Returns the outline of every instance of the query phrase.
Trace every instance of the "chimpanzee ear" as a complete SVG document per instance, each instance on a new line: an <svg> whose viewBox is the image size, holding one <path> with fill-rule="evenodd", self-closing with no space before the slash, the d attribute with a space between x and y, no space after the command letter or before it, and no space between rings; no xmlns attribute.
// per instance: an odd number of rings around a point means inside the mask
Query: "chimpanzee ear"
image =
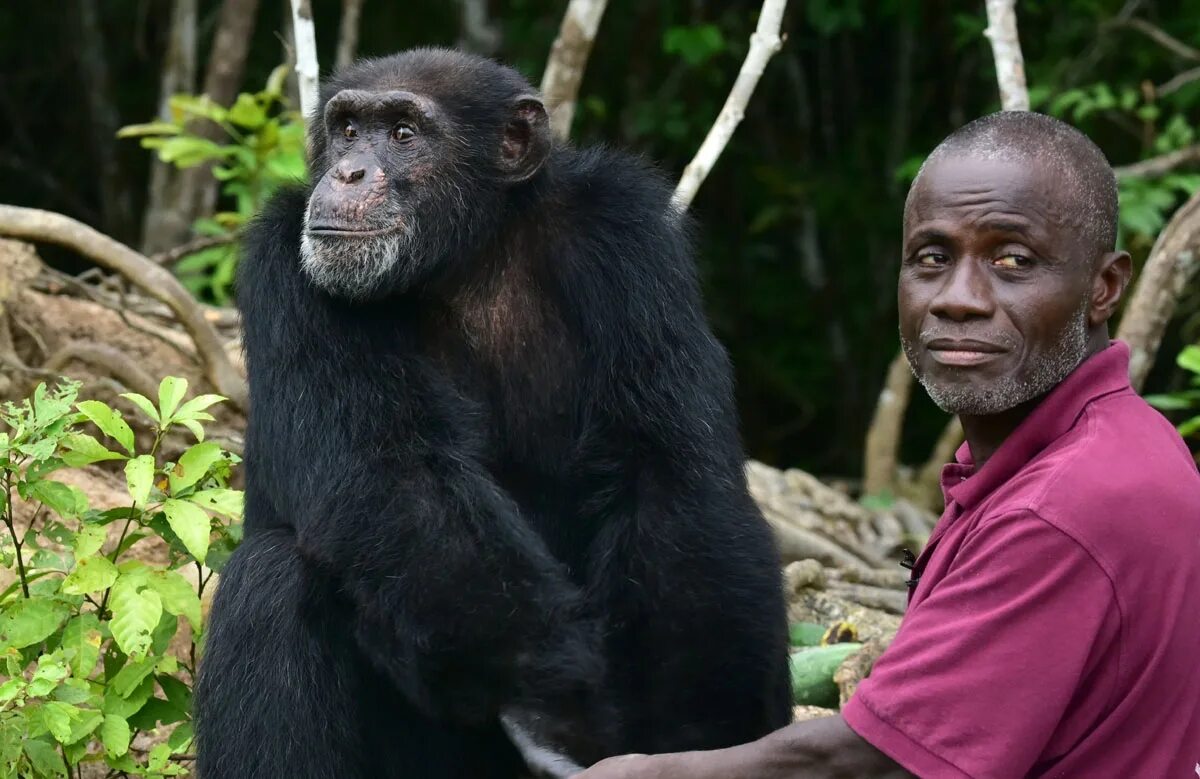
<svg viewBox="0 0 1200 779"><path fill-rule="evenodd" d="M551 136L548 115L542 102L537 96L528 95L517 98L512 104L509 120L505 126L500 151L500 169L511 184L529 179L536 173L547 158L551 145Z"/></svg>

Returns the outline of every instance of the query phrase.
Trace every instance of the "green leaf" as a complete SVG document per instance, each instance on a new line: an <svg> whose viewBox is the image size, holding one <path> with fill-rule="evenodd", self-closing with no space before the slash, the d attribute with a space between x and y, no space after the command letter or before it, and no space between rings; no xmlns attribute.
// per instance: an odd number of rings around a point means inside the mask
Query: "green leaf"
<svg viewBox="0 0 1200 779"><path fill-rule="evenodd" d="M164 609L171 614L185 617L195 631L201 628L201 614L199 597L191 584L176 571L154 570L147 579L149 584L159 595Z"/></svg>
<svg viewBox="0 0 1200 779"><path fill-rule="evenodd" d="M211 521L207 513L196 505L182 500L168 499L163 505L162 509L172 530L176 533L190 554L203 564L209 547L211 532Z"/></svg>
<svg viewBox="0 0 1200 779"><path fill-rule="evenodd" d="M116 441L130 454L134 454L134 438L132 430L122 417L119 412L98 401L91 400L78 403L77 408L103 432Z"/></svg>
<svg viewBox="0 0 1200 779"><path fill-rule="evenodd" d="M171 705L182 711L190 711L192 707L192 692L185 683L174 676L161 674L155 677Z"/></svg>
<svg viewBox="0 0 1200 779"><path fill-rule="evenodd" d="M130 745L131 733L129 726L124 718L111 714L105 716L99 732L100 739L108 756L119 757L127 753Z"/></svg>
<svg viewBox="0 0 1200 779"><path fill-rule="evenodd" d="M188 383L187 378L168 376L162 380L159 386L159 411L161 420L169 420L186 394Z"/></svg>
<svg viewBox="0 0 1200 779"><path fill-rule="evenodd" d="M72 705L54 701L46 702L40 709L39 715L42 722L56 740L62 743L70 743L72 731L72 724L78 715L78 709Z"/></svg>
<svg viewBox="0 0 1200 779"><path fill-rule="evenodd" d="M187 749L191 744L194 738L194 729L190 723L183 723L176 728L172 733L167 742L173 751L181 752ZM190 710L186 706L185 711Z"/></svg>
<svg viewBox="0 0 1200 779"><path fill-rule="evenodd" d="M0 685L0 704L6 703L16 698L19 693L26 688L26 682L24 678L18 677L9 680Z"/></svg>
<svg viewBox="0 0 1200 779"><path fill-rule="evenodd" d="M154 670L158 659L151 657L128 662L109 683L118 695L126 697L133 693Z"/></svg>
<svg viewBox="0 0 1200 779"><path fill-rule="evenodd" d="M76 559L83 559L91 556L98 552L106 539L107 535L103 526L83 524L75 537L73 543L73 548Z"/></svg>
<svg viewBox="0 0 1200 779"><path fill-rule="evenodd" d="M267 119L266 113L251 94L242 93L237 96L235 104L229 109L229 120L249 129L258 129Z"/></svg>
<svg viewBox="0 0 1200 779"><path fill-rule="evenodd" d="M206 475L212 465L222 457L222 451L219 445L211 442L202 442L194 445L182 454L176 464L168 473L171 493L176 494L192 486Z"/></svg>
<svg viewBox="0 0 1200 779"><path fill-rule="evenodd" d="M73 744L88 736L102 723L104 715L96 710L86 710L76 709L78 716L72 725L68 738L64 740L63 744Z"/></svg>
<svg viewBox="0 0 1200 779"><path fill-rule="evenodd" d="M72 433L63 437L61 444L63 449L62 458L70 467L80 467L100 461L120 459L125 459L124 455L108 450L91 435L79 433Z"/></svg>
<svg viewBox="0 0 1200 779"><path fill-rule="evenodd" d="M170 745L163 743L153 747L150 751L147 763L148 770L153 771L160 771L165 768L169 759L171 752Z"/></svg>
<svg viewBox="0 0 1200 779"><path fill-rule="evenodd" d="M178 631L179 618L175 615L166 611L164 606L164 611L158 624L152 634L151 654L155 656L162 656L168 649L171 641ZM177 662L173 656L167 656L162 659Z"/></svg>
<svg viewBox="0 0 1200 779"><path fill-rule="evenodd" d="M73 676L79 679L86 679L93 673L99 658L102 638L99 621L95 613L85 613L72 618L67 624L64 630L61 645L64 650L73 651L69 663Z"/></svg>
<svg viewBox="0 0 1200 779"><path fill-rule="evenodd" d="M244 497L243 491L217 488L198 491L187 497L188 500L213 512L236 520L241 518L243 513Z"/></svg>
<svg viewBox="0 0 1200 779"><path fill-rule="evenodd" d="M124 697L120 695L110 686L106 688L101 708L103 714L117 716L127 719L135 714L143 707L153 694L155 686L154 677L148 676L131 693Z"/></svg>
<svg viewBox="0 0 1200 779"><path fill-rule="evenodd" d="M193 415L204 411L211 406L215 404L226 400L224 396L213 394L203 394L192 399L183 404L174 415L174 419L178 421L185 418L192 418Z"/></svg>
<svg viewBox="0 0 1200 779"><path fill-rule="evenodd" d="M163 609L159 595L149 587L142 571L142 575L122 573L112 587L109 603L113 616L110 625L113 637L121 651L131 656L142 656L151 647L152 633L159 621Z"/></svg>
<svg viewBox="0 0 1200 779"><path fill-rule="evenodd" d="M149 498L149 494L152 486L155 464L152 455L141 455L128 461L125 468L128 491L135 505L144 508Z"/></svg>
<svg viewBox="0 0 1200 779"><path fill-rule="evenodd" d="M87 510L86 496L77 488L53 480L44 480L33 483L29 491L29 496L43 503L65 519L78 517Z"/></svg>
<svg viewBox="0 0 1200 779"><path fill-rule="evenodd" d="M62 682L54 691L54 699L73 704L81 704L94 701L96 696L85 679L70 678Z"/></svg>
<svg viewBox="0 0 1200 779"><path fill-rule="evenodd" d="M105 590L114 584L119 576L116 566L105 557L90 557L78 561L74 569L62 583L62 592L69 594L82 595Z"/></svg>
<svg viewBox="0 0 1200 779"><path fill-rule="evenodd" d="M66 776L66 767L56 747L47 742L40 739L30 739L24 742L24 750L36 772L37 777Z"/></svg>
<svg viewBox="0 0 1200 779"><path fill-rule="evenodd" d="M146 396L136 393L122 393L120 397L125 398L135 405L148 417L157 424L161 421L159 414L153 403Z"/></svg>
<svg viewBox="0 0 1200 779"><path fill-rule="evenodd" d="M1177 357L1177 364L1181 367L1189 371L1200 374L1200 346L1191 345L1184 348Z"/></svg>
<svg viewBox="0 0 1200 779"><path fill-rule="evenodd" d="M57 631L70 615L70 607L66 604L58 601L46 599L23 599L5 607L3 615L0 619L0 650L11 648L19 649L39 643Z"/></svg>
<svg viewBox="0 0 1200 779"><path fill-rule="evenodd" d="M204 432L202 426L194 419L175 419L176 422L184 426L191 431L195 438L199 442L204 440Z"/></svg>

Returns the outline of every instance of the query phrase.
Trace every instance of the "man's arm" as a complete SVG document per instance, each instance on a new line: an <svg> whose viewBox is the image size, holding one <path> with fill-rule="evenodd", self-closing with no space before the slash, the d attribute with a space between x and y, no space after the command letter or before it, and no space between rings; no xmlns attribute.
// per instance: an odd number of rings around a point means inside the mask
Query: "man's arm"
<svg viewBox="0 0 1200 779"><path fill-rule="evenodd" d="M808 779L821 779L871 777L878 779L893 779L912 775L855 733L839 715L792 724L754 742L722 750L645 756L640 755L611 758L578 775L576 779L795 779L802 776Z"/></svg>

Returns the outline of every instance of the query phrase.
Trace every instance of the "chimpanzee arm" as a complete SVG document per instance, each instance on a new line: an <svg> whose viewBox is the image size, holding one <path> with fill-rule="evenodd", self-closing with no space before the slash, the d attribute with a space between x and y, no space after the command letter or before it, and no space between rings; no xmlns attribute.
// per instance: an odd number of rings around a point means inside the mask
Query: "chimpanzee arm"
<svg viewBox="0 0 1200 779"><path fill-rule="evenodd" d="M356 639L366 655L421 707L463 721L484 721L508 703L584 697L602 675L597 628L579 615L579 593L510 500L480 464L476 409L427 362L396 345L398 334L354 320L357 308L322 297L301 273L297 253L304 199L302 191L279 195L249 233L239 284L253 407L247 445L248 493L267 493L281 522L293 530L301 555L350 596Z"/></svg>
<svg viewBox="0 0 1200 779"><path fill-rule="evenodd" d="M627 730L624 746L629 751L655 752L717 747L752 740L790 721L786 620L778 555L769 529L747 491L729 361L704 319L686 220L669 206L670 187L642 167L611 156L598 165L573 210L597 216L574 231L583 248L561 254L577 260L564 268L561 289L591 358L589 398L608 416L623 463L622 477L610 487L605 536L595 548L625 550L627 554L595 554L590 576L605 599L603 613L640 627L618 653L638 656L637 668L612 666L619 684L642 691L637 724ZM703 651L679 652L682 646L704 646Z"/></svg>

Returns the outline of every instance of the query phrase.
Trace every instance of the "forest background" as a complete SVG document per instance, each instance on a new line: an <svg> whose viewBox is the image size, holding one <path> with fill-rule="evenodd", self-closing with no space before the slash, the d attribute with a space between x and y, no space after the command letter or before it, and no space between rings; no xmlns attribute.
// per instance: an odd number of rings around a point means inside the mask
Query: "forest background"
<svg viewBox="0 0 1200 779"><path fill-rule="evenodd" d="M940 0L811 0L792 4L784 18L785 44L769 63L742 123L692 205L701 229L700 260L709 317L735 362L743 433L751 456L780 467L795 467L856 482L862 475L868 429L897 348L895 293L903 194L925 154L952 129L1000 106L982 2ZM119 128L172 116L164 96L207 92L216 104L232 106L240 92L259 93L291 52L291 6L279 0L69 0L50 4L0 4L0 202L59 211L151 256L184 246L203 247L198 254L168 257L189 288L209 303L227 304L236 246L193 240L235 229L279 179L302 172L299 134L273 138L269 163L222 186L205 165L186 173L161 163L134 137L118 138ZM1101 146L1122 175L1122 242L1142 264L1169 217L1200 185L1200 0L1023 0L1018 9L1031 105L1078 125ZM744 2L612 0L604 15L582 82L570 135L576 144L605 143L633 149L677 177L713 123L745 54L760 6ZM506 60L538 84L565 5L547 0L312 1L321 72L352 55L372 56L420 45L456 45ZM1200 342L1200 288L1192 282L1172 317L1144 389L1186 392L1193 374L1176 361L1184 346ZM919 466L929 458L947 420L919 391L913 393L898 458ZM42 247L42 258L73 274L90 265L70 250ZM1192 394L1171 403L1174 422L1187 422ZM274 116L280 106L268 99L257 104ZM218 130L208 136L223 144L233 140ZM294 101L294 83L279 86Z"/></svg>

